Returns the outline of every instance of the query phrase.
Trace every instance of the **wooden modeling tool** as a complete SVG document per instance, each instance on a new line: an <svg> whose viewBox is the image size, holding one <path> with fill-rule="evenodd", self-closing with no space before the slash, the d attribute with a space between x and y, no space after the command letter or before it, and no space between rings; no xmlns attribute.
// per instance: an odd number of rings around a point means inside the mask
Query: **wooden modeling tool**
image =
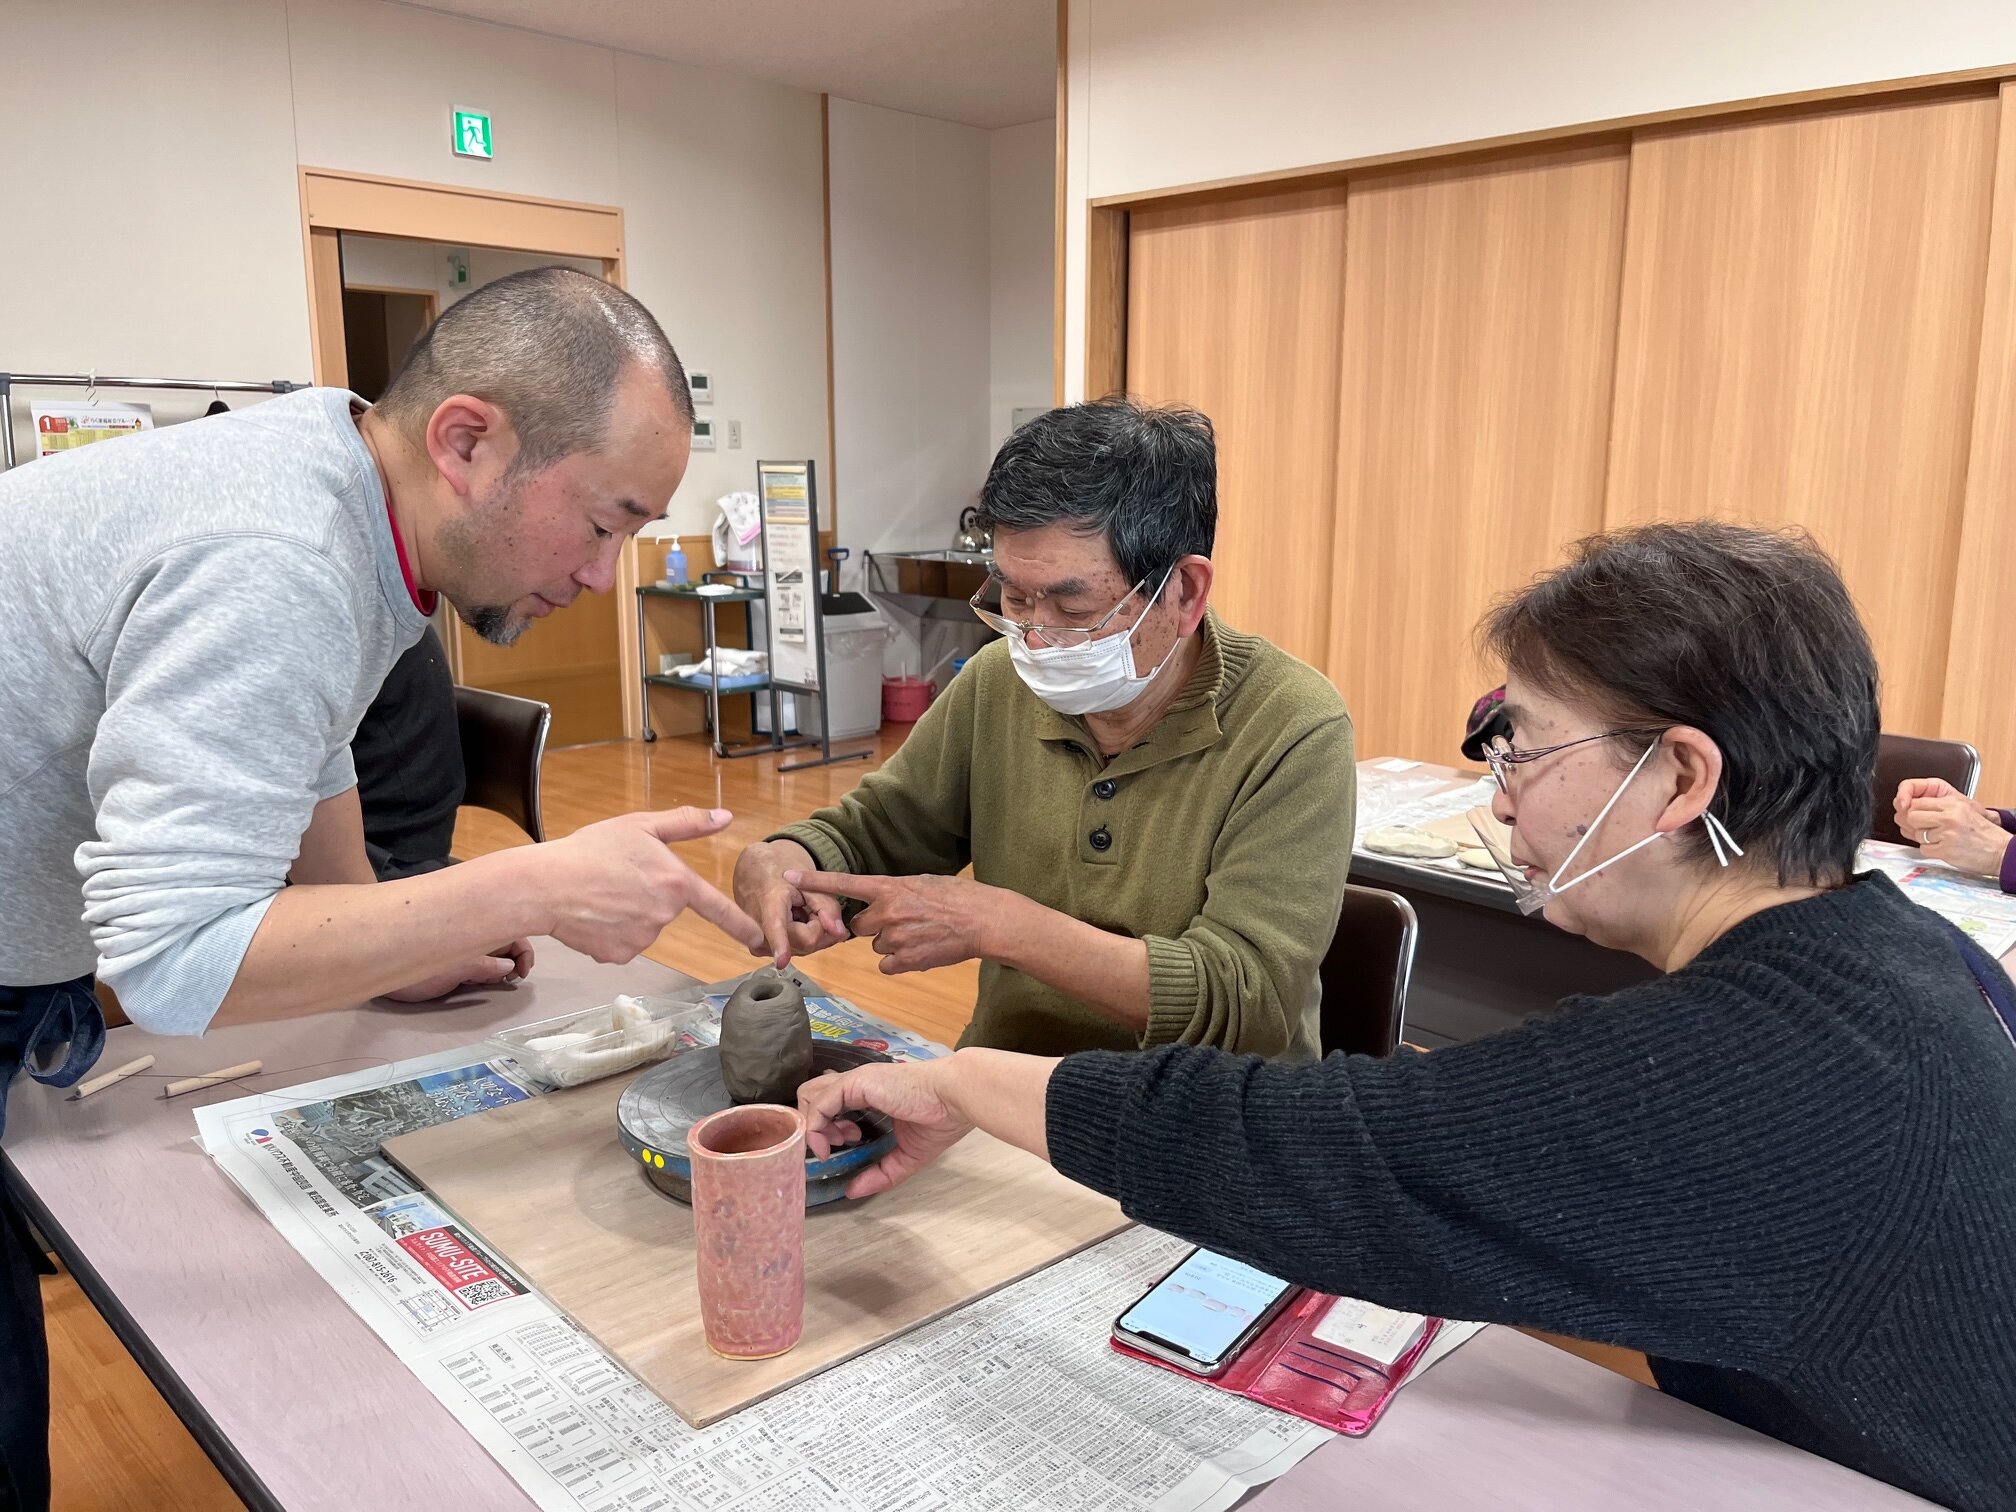
<svg viewBox="0 0 2016 1512"><path fill-rule="evenodd" d="M263 1061L254 1060L242 1064L169 1083L163 1094L164 1100L259 1073L263 1068Z"/></svg>
<svg viewBox="0 0 2016 1512"><path fill-rule="evenodd" d="M150 1053L125 1065L87 1080L80 1084L71 1095L69 1101L82 1099L152 1067L156 1059Z"/></svg>

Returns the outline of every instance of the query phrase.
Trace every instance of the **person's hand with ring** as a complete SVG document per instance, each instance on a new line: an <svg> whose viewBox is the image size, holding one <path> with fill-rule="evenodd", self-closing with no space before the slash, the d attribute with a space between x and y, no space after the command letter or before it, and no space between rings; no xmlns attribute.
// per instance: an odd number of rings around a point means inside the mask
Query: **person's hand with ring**
<svg viewBox="0 0 2016 1512"><path fill-rule="evenodd" d="M1996 811L1970 799L1940 778L1908 779L1900 784L1893 807L1898 829L1908 837L1915 837L1924 855L1977 875L1999 879L2013 837L2002 828Z"/></svg>

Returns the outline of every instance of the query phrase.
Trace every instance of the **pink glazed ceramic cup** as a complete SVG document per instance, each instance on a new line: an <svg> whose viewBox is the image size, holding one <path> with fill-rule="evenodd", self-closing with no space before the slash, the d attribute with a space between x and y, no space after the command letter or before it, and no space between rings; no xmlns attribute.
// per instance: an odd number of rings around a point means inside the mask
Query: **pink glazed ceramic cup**
<svg viewBox="0 0 2016 1512"><path fill-rule="evenodd" d="M712 1114L688 1131L699 1303L708 1346L723 1358L756 1360L780 1355L794 1346L802 1333L804 1288L803 1252L806 1191L804 1122L797 1110L778 1105L750 1104Z"/></svg>

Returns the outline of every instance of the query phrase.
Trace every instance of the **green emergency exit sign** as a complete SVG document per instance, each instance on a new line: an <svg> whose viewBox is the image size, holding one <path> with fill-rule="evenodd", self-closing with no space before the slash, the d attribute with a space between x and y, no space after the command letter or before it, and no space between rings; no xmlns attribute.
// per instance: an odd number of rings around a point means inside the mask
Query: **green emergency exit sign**
<svg viewBox="0 0 2016 1512"><path fill-rule="evenodd" d="M487 112L452 107L452 142L454 153L459 156L486 159L493 157L493 145L491 119Z"/></svg>

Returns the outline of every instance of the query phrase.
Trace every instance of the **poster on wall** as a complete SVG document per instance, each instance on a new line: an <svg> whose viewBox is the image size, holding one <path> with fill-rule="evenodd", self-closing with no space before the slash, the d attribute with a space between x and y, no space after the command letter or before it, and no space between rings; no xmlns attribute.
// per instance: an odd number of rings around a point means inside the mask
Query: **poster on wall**
<svg viewBox="0 0 2016 1512"><path fill-rule="evenodd" d="M36 433L38 457L48 457L98 442L154 428L151 406L144 403L30 403L30 412Z"/></svg>
<svg viewBox="0 0 2016 1512"><path fill-rule="evenodd" d="M817 632L816 507L810 462L764 463L758 463L759 496L764 540L764 558L771 629L771 675L778 684L812 691L818 687Z"/></svg>

